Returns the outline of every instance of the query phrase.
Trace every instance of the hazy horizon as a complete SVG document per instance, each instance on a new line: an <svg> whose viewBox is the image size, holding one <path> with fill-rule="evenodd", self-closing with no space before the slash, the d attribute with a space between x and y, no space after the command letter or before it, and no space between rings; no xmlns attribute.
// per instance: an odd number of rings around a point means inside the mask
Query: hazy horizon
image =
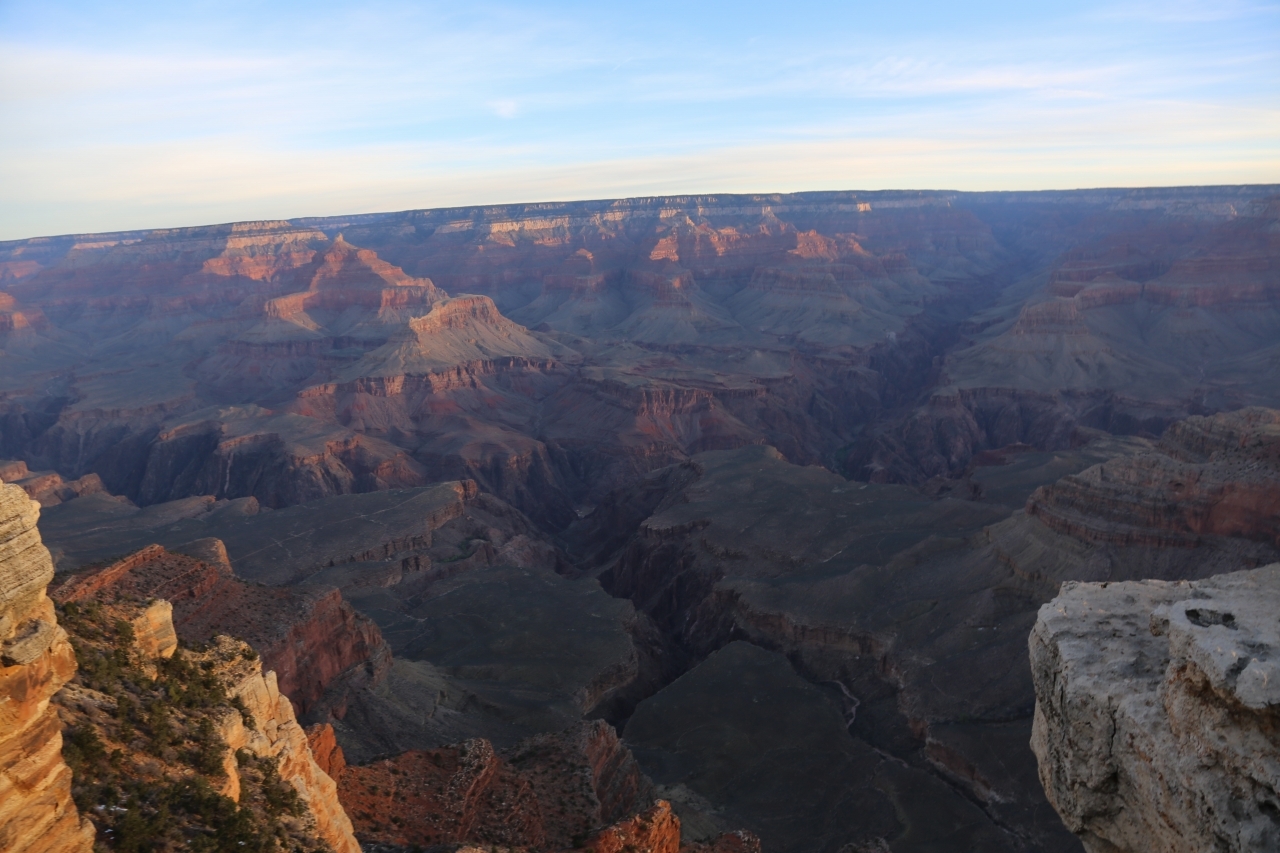
<svg viewBox="0 0 1280 853"><path fill-rule="evenodd" d="M1014 193L1020 194L1167 191L1201 189L1210 190L1234 187L1280 187L1280 183L1262 182L1239 184L1161 185L1135 186L1107 186L1009 190L1001 189L979 190L959 190L947 188L820 189L789 192L752 191L707 193L687 192L631 196L534 199L425 207L352 211L316 215L308 214L290 216L245 218L214 221L172 222L135 228L34 234L0 239L0 242L21 242L26 240L88 235L95 235L224 226L257 222L286 221L296 222L389 215L418 211L488 209L544 205L579 204L638 201L654 198L724 197L729 196L758 197L822 194L845 194L856 195L882 193L956 194L960 195Z"/></svg>
<svg viewBox="0 0 1280 853"><path fill-rule="evenodd" d="M0 6L0 239L429 208L682 194L764 194L833 189L979 191L1280 183L1280 3L1093 3L1055 12L996 2L963 9L931 2L888 8L826 3L793 16L763 4L612 9L565 1L533 10L520 3L338 5L144 4L121 9L98 2L40 4L20 0Z"/></svg>

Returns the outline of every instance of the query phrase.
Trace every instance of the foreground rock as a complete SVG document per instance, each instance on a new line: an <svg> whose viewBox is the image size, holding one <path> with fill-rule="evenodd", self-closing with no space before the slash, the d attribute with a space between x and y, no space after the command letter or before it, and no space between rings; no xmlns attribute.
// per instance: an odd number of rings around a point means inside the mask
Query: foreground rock
<svg viewBox="0 0 1280 853"><path fill-rule="evenodd" d="M120 598L107 605L91 599L62 604L61 612L83 667L53 699L68 739L63 751L73 771L72 793L78 806L92 814L103 842L113 849L181 849L195 837L209 838L217 849L269 850L277 838L287 850L327 848L335 853L359 853L334 783L315 761L288 699L279 692L275 673L263 670L261 658L243 642L221 635L200 651L178 647L168 602Z"/></svg>
<svg viewBox="0 0 1280 853"><path fill-rule="evenodd" d="M1032 745L1040 764L1040 776L1051 802L1091 853L1126 853L1130 851L1255 851L1280 849L1280 624L1280 564L1191 582L1138 582L1064 585L1060 596L1042 608L1031 636L1031 660L1037 698Z"/></svg>
<svg viewBox="0 0 1280 853"><path fill-rule="evenodd" d="M279 588L251 586L235 576L220 539L204 539L189 544L182 549L203 558L170 552L154 544L102 568L87 570L64 582L54 596L60 601L111 601L123 596L140 600L162 598L172 603L173 625L182 639L192 643L208 642L220 634L231 634L248 642L262 656L265 667L277 673L281 692L289 697L298 713L343 714L349 694L379 681L391 664L390 651L373 621L353 610L336 588L311 586Z"/></svg>
<svg viewBox="0 0 1280 853"><path fill-rule="evenodd" d="M65 631L57 625L53 603L46 597L45 588L53 576L53 565L35 527L39 509L18 486L0 484L0 848L9 853L87 853L93 848L94 826L79 814L71 799L71 772L62 757L62 734L56 710L50 705L51 696L75 673L76 659Z"/></svg>

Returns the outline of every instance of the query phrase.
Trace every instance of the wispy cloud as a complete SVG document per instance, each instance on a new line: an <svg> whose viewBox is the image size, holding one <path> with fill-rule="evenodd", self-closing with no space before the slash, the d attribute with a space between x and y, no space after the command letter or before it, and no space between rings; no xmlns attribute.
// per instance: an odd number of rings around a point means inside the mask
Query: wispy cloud
<svg viewBox="0 0 1280 853"><path fill-rule="evenodd" d="M1088 6L1053 15L1023 7L826 5L802 20L744 2L727 17L720 8L656 3L627 11L567 0L529 7L507 2L240 5L121 7L82 2L69 17L54 4L12 0L0 9L0 236L434 205L666 192L904 186L978 188L1280 180L1280 15L1275 4L1144 4Z"/></svg>

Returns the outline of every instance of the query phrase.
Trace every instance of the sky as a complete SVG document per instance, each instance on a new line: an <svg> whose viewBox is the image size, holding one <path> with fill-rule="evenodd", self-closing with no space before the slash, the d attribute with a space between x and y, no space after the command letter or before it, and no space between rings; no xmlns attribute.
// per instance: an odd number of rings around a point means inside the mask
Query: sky
<svg viewBox="0 0 1280 853"><path fill-rule="evenodd" d="M686 193L773 192L831 189L1024 189L1280 182L1280 2L1171 0L1110 3L946 2L576 2L237 2L128 3L0 0L0 238L464 205Z"/></svg>

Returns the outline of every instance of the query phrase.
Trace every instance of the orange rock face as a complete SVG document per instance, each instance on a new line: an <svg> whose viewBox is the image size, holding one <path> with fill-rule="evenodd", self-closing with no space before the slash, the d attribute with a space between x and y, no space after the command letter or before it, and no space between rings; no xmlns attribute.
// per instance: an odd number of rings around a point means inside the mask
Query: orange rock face
<svg viewBox="0 0 1280 853"><path fill-rule="evenodd" d="M57 625L52 603L44 591L54 572L50 558L35 529L38 508L17 486L0 484L0 848L8 853L86 853L93 849L94 825L79 815L71 799L71 772L63 760L61 727L50 697L76 672L75 656L65 632Z"/></svg>
<svg viewBox="0 0 1280 853"><path fill-rule="evenodd" d="M651 853L678 853L681 847L680 820L672 811L669 802L659 800L647 810L631 818L613 825L591 837L586 843L585 848L593 853L626 853L630 851L642 850Z"/></svg>
<svg viewBox="0 0 1280 853"><path fill-rule="evenodd" d="M338 744L332 725L324 723L311 726L306 731L309 747L318 766L336 782L340 781L346 767L345 759L341 748Z"/></svg>
<svg viewBox="0 0 1280 853"><path fill-rule="evenodd" d="M611 727L599 720L558 734L536 736L500 753L486 740L476 739L454 746L428 751L415 751L364 766L346 766L339 779L339 797L356 825L357 836L368 841L405 845L467 842L548 849L568 848L580 844L603 826L628 819L653 802L653 789ZM679 847L679 822L673 817L660 821L663 833L674 833L674 850ZM309 736L326 753L328 734L314 729ZM330 763L342 763L340 750L328 750Z"/></svg>

